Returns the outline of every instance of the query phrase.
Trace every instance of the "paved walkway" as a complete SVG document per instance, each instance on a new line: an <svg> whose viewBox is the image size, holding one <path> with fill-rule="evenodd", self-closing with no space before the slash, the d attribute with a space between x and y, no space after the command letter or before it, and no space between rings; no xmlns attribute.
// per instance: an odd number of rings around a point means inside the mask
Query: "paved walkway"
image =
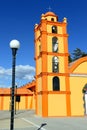
<svg viewBox="0 0 87 130"><path fill-rule="evenodd" d="M34 113L34 111L17 111L15 116L14 123L14 130L37 130L40 126L43 123L47 123L47 125L43 126L44 127L40 130L87 130L87 117L67 117L51 118L43 118L39 116L36 116ZM0 130L10 130L10 111L0 111Z"/></svg>

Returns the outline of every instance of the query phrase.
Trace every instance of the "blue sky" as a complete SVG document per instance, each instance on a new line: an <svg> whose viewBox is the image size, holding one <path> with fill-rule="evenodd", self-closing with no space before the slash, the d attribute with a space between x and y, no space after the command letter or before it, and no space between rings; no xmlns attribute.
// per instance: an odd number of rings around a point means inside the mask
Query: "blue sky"
<svg viewBox="0 0 87 130"><path fill-rule="evenodd" d="M69 53L72 53L76 48L80 48L83 51L87 52L87 0L0 0L0 43L1 47L0 52L0 87L11 87L11 77L12 57L12 53L9 44L11 40L16 39L20 41L20 48L17 53L16 64L17 65L16 70L16 82L18 86L19 87L33 80L33 78L35 74L35 70L34 51L34 24L39 23L41 14L49 11L48 8L51 7L51 11L58 15L60 23L64 17L67 17L68 21L68 26L67 30L69 35L68 43L69 47Z"/></svg>

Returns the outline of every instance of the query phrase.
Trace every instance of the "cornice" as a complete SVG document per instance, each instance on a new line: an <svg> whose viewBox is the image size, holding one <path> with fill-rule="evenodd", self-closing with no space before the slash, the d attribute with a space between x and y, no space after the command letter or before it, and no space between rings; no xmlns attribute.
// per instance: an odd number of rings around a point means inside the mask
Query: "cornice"
<svg viewBox="0 0 87 130"><path fill-rule="evenodd" d="M43 54L44 56L44 54L48 56L48 55L55 56L69 56L69 53L61 53L49 52L43 51L39 53L41 54L33 59L36 60L42 57Z"/></svg>
<svg viewBox="0 0 87 130"><path fill-rule="evenodd" d="M71 94L71 92L69 91L50 91L46 90L48 91L41 91L37 92L38 95L49 94Z"/></svg>
<svg viewBox="0 0 87 130"><path fill-rule="evenodd" d="M42 72L39 74L35 76L38 78L44 76L64 76L67 77L65 76L69 77L69 73L60 73L56 72L58 73L46 72Z"/></svg>

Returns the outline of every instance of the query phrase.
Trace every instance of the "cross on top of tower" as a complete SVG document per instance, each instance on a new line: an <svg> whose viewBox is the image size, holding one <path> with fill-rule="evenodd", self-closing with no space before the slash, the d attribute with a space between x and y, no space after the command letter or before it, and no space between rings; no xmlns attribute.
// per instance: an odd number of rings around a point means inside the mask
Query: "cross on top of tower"
<svg viewBox="0 0 87 130"><path fill-rule="evenodd" d="M50 12L52 8L50 6L47 8L49 11Z"/></svg>

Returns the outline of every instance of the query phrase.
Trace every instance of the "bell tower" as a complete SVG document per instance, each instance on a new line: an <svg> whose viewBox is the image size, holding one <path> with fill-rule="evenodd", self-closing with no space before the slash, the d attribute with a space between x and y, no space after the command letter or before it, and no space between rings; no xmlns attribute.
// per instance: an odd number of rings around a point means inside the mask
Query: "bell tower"
<svg viewBox="0 0 87 130"><path fill-rule="evenodd" d="M36 70L36 114L40 115L44 117L53 116L70 116L71 112L70 105L70 96L68 72L68 43L67 24L67 20L65 17L62 22L60 22L58 21L58 17L55 13L51 12L47 12L47 13L41 15L41 19L39 24L35 24L35 30L34 28L35 36L35 52Z"/></svg>

